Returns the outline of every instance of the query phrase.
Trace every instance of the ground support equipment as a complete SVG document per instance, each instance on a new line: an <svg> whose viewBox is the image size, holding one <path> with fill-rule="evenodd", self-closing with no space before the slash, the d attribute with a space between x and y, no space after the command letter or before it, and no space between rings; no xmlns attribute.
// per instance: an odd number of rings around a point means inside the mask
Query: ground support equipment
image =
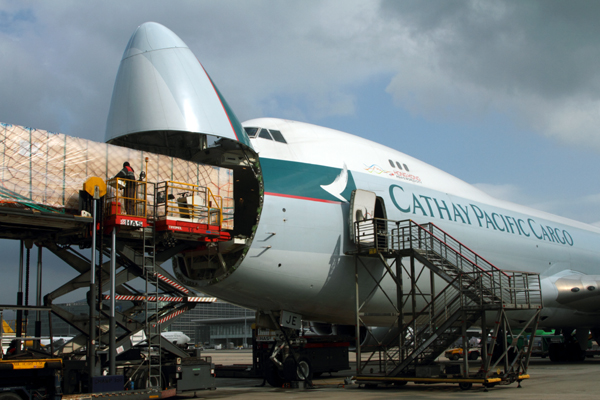
<svg viewBox="0 0 600 400"><path fill-rule="evenodd" d="M458 383L462 389L469 389L474 382L489 387L499 384L507 384L529 378L527 371L531 348L517 348L518 339L529 331L533 337L537 328L542 305L539 274L500 270L432 223L420 225L413 221L393 221L382 219L373 219L355 223L357 249L351 253L355 258L356 290L356 326L367 328L362 320L364 301L359 295L359 269L364 268L375 282L374 290L380 289L385 293L381 283L386 275L392 276L396 287L396 297L385 294L394 310L395 323L391 325L386 340L379 343L374 351L363 353L357 345L357 367L355 380L361 384L374 385L381 383L399 385L409 381L421 383ZM468 356L461 363L439 364L438 357L453 343L462 337L463 354L470 354L466 330L477 322L482 328L482 363L476 372L470 371ZM507 314L507 310L527 317L519 334L513 334ZM381 276L374 276L362 259L375 257L383 264L385 273ZM489 345L487 332L489 324L494 326ZM408 265L403 263L404 257L409 259Z"/></svg>

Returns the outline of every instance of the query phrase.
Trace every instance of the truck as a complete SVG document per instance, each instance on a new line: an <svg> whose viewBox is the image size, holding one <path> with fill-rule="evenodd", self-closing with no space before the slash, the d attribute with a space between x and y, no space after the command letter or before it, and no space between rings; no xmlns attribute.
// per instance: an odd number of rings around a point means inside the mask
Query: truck
<svg viewBox="0 0 600 400"><path fill-rule="evenodd" d="M463 358L463 348L457 347L458 348L453 348L446 350L444 354L446 358L451 359L449 360L455 361ZM480 357L481 353L479 348L470 348L468 354L469 354L468 359L471 360L476 360Z"/></svg>

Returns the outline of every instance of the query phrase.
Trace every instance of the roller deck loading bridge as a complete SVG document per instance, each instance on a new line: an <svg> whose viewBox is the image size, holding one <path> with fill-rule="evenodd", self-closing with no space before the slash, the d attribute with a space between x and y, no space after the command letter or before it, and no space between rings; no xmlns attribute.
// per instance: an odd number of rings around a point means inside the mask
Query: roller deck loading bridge
<svg viewBox="0 0 600 400"><path fill-rule="evenodd" d="M160 332L197 304L215 302L215 298L197 296L159 265L186 248L206 248L206 258L218 265L221 254L211 250L226 242L231 252L239 243L231 234L233 226L232 182L233 173L223 168L202 165L159 155L3 124L3 144L2 184L0 191L0 239L21 240L21 252L18 270L18 291L16 305L0 305L0 310L16 310L16 326L12 353L0 362L0 369L14 371L3 373L2 387L13 384L21 385L21 398L36 389L49 398L69 394L134 389L127 392L128 397L166 396L177 391L214 388L214 368L210 359L184 350L161 337ZM56 350L51 344L41 352L41 312L51 312L76 328L80 334ZM77 276L50 293L42 293L42 249L50 251L75 270ZM56 299L81 288L88 289L89 316L74 315L53 303ZM33 389L25 371L47 367L60 382ZM124 160L137 160L145 176L138 180L108 177L118 172ZM36 324L32 347L25 348L26 324ZM116 300L129 300L134 306L117 312ZM30 265L31 252L38 250L37 269ZM35 294L35 306L29 302L30 293ZM136 286L129 284L133 279L141 279ZM35 275L36 288L29 287Z"/></svg>

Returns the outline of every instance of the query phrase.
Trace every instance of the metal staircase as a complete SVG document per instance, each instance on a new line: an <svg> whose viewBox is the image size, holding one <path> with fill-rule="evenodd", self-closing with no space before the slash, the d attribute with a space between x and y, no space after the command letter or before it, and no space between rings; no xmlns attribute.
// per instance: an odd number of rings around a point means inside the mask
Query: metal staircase
<svg viewBox="0 0 600 400"><path fill-rule="evenodd" d="M485 324L486 312L497 311L497 326L507 310L534 310L536 316L527 324L536 326L541 306L541 294L538 274L522 272L504 271L496 267L432 223L420 225L411 220L397 221L375 219L356 223L356 257L371 257L376 255L383 261L388 271L396 281L401 297L407 295L402 293L401 261L403 257L411 257L411 272L415 276L414 267L415 259L431 271L430 298L419 311L414 308L416 292L424 292L416 287L416 278L411 275L413 312L409 319L404 318L403 310L407 303L399 298L395 306L399 316L400 328L387 344L382 344L379 351L385 355L385 360L379 362L386 377L415 376L416 367L430 365L453 343L461 337L465 338L467 329L481 319ZM506 359L506 372L519 375L523 372L522 360L510 360ZM484 343L483 365L479 372L487 376L491 370L492 352L487 350ZM384 259L396 259L398 272L394 275ZM434 275L439 276L446 286L434 292ZM468 377L468 368L465 360L463 376ZM360 311L357 301L357 320Z"/></svg>

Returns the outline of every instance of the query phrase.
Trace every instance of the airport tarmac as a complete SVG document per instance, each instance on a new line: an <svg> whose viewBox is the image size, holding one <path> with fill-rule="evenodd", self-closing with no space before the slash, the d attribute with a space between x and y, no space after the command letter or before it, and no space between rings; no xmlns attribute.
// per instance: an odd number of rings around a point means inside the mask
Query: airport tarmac
<svg viewBox="0 0 600 400"><path fill-rule="evenodd" d="M530 364L529 371L531 378L522 382L520 389L516 383L505 386L497 386L485 392L482 386L475 384L471 390L463 391L455 384L418 385L410 383L402 387L389 387L381 386L375 389L360 388L356 385L344 385L344 377L352 376L352 371L344 371L322 379L314 379L315 389L292 389L274 388L269 386L259 387L263 380L249 379L217 378L217 389L212 391L203 391L183 393L179 398L184 399L277 399L281 398L298 399L339 399L343 400L364 399L414 398L439 399L470 399L483 398L491 400L500 399L541 399L547 400L558 399L586 399L598 397L598 389L596 384L600 371L600 358L589 358L581 363L552 363L547 359L533 358ZM213 362L226 365L251 363L251 353L247 350L221 350L219 351L204 351L203 355L213 357Z"/></svg>

